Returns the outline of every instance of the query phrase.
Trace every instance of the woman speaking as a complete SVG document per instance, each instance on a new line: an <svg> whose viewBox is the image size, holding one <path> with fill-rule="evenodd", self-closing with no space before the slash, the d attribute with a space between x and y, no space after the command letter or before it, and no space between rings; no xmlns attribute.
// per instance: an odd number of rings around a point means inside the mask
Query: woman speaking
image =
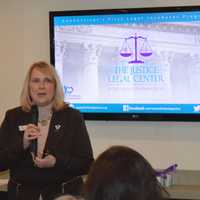
<svg viewBox="0 0 200 200"><path fill-rule="evenodd" d="M93 160L93 154L91 145L85 123L79 111L69 107L64 101L63 91L57 74L54 67L45 62L41 61L32 64L25 79L21 95L21 106L7 111L4 119L1 125L0 132L0 171L9 169L10 173L10 177L8 185L8 192L9 200L38 200L41 196L43 200L50 200L57 194L63 192L63 186L67 183L73 182L78 177L87 173Z"/></svg>

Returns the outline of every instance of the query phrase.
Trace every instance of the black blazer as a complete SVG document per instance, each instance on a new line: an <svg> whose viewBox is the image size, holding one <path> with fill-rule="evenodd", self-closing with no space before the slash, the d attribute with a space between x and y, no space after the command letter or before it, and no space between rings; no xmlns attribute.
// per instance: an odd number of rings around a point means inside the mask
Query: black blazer
<svg viewBox="0 0 200 200"><path fill-rule="evenodd" d="M24 112L20 106L6 112L6 116L2 123L0 130L0 170L10 169L10 178L15 181L21 183L33 183L38 184L39 182L43 184L46 183L59 183L70 179L76 176L82 175L87 173L93 160L93 154L91 145L87 130L83 119L79 111L69 107L63 109L63 110L54 112L50 123L49 132L45 148L45 152L54 155L56 158L56 163L54 167L50 168L44 168L42 169L34 166L29 149L25 150L23 148L23 131L20 131L21 127L31 122L32 117L30 112Z"/></svg>

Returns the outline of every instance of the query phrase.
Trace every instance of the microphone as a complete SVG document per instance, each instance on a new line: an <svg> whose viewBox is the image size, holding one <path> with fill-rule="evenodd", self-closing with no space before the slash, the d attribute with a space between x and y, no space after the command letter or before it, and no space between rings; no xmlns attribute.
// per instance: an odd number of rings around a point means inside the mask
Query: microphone
<svg viewBox="0 0 200 200"><path fill-rule="evenodd" d="M38 121L38 110L37 105L33 105L31 108L32 119L31 123L37 125ZM32 152L35 157L37 154L37 139L35 139L31 141L30 148L30 152Z"/></svg>

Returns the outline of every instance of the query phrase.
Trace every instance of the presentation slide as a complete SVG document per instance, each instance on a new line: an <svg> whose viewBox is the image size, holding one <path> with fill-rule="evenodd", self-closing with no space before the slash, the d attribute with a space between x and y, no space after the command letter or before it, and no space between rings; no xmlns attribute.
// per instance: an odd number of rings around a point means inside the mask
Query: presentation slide
<svg viewBox="0 0 200 200"><path fill-rule="evenodd" d="M92 15L80 16L59 16L54 18L55 60L55 66L63 84L65 95L65 100L75 107L85 112L131 112L135 113L139 112L150 113L200 113L200 12L180 12L158 13L134 14Z"/></svg>

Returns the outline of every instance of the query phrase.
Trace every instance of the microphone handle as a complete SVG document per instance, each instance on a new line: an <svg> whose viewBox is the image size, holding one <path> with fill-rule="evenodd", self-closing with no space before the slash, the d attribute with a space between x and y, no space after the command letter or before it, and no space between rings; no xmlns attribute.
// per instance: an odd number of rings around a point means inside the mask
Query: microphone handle
<svg viewBox="0 0 200 200"><path fill-rule="evenodd" d="M35 140L32 140L30 146L30 150L33 154L35 157L37 154L37 139L33 139Z"/></svg>

